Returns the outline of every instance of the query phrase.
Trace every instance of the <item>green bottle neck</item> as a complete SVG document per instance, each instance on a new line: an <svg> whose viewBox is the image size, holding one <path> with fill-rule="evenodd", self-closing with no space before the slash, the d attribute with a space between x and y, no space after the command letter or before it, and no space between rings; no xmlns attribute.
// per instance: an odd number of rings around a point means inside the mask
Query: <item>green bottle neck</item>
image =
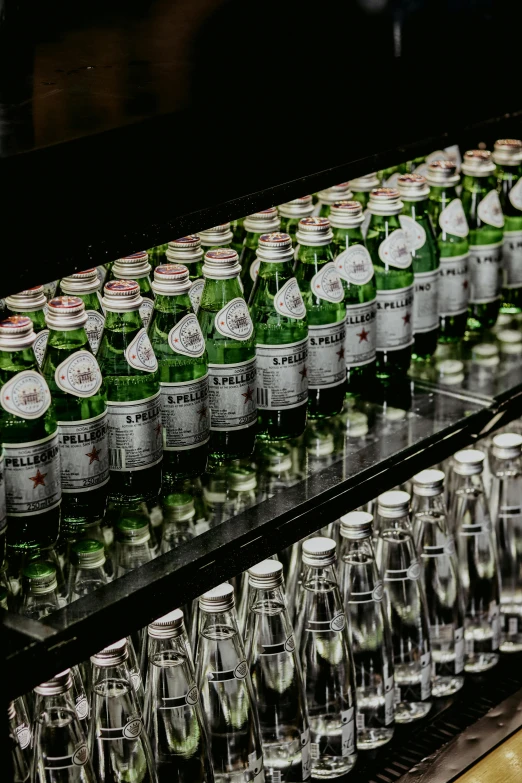
<svg viewBox="0 0 522 783"><path fill-rule="evenodd" d="M89 342L84 327L76 329L64 331L60 330L50 329L47 346L61 351L68 351L73 352L85 348L89 350Z"/></svg>
<svg viewBox="0 0 522 783"><path fill-rule="evenodd" d="M160 294L156 295L155 302L155 312L175 315L179 315L181 317L193 311L190 299L188 293L181 293L183 294L168 295Z"/></svg>
<svg viewBox="0 0 522 783"><path fill-rule="evenodd" d="M111 333L118 333L122 332L126 333L142 329L143 323L138 309L133 311L117 312L106 311L105 326L105 330L104 335L108 335Z"/></svg>
<svg viewBox="0 0 522 783"><path fill-rule="evenodd" d="M311 246L300 244L298 258L301 264L315 267L317 269L332 261L334 257L333 254L332 243L320 246Z"/></svg>
<svg viewBox="0 0 522 783"><path fill-rule="evenodd" d="M360 226L353 227L333 228L333 243L339 251L346 249L350 246L360 244L364 244L364 240Z"/></svg>
<svg viewBox="0 0 522 783"><path fill-rule="evenodd" d="M206 309L216 311L220 310L226 304L233 299L239 297L243 298L243 294L240 286L238 276L232 278L218 279L206 278L202 294L200 305L200 309Z"/></svg>
<svg viewBox="0 0 522 783"><path fill-rule="evenodd" d="M402 214L410 216L414 219L428 219L428 198L418 201L410 201L403 199L403 207Z"/></svg>
<svg viewBox="0 0 522 783"><path fill-rule="evenodd" d="M5 382L18 373L23 371L30 370L38 371L36 359L32 346L21 350L13 351L0 350L0 379Z"/></svg>
<svg viewBox="0 0 522 783"><path fill-rule="evenodd" d="M455 186L432 186L430 189L429 203L440 205L441 210L445 208L452 201L457 197Z"/></svg>
<svg viewBox="0 0 522 783"><path fill-rule="evenodd" d="M467 175L463 177L462 183L463 191L474 194L478 194L485 196L490 190L495 189L495 185L490 176L479 177Z"/></svg>

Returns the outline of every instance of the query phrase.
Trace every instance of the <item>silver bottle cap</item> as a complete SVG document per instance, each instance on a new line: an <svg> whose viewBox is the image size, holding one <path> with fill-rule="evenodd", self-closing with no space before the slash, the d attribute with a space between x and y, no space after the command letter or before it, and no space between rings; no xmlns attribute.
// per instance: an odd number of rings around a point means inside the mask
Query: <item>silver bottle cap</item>
<svg viewBox="0 0 522 783"><path fill-rule="evenodd" d="M248 569L249 581L250 586L260 589L275 589L283 584L283 567L281 562L273 559L266 559Z"/></svg>
<svg viewBox="0 0 522 783"><path fill-rule="evenodd" d="M138 311L143 301L140 291L139 284L133 280L112 280L105 284L102 302L104 309L111 312L123 312Z"/></svg>
<svg viewBox="0 0 522 783"><path fill-rule="evenodd" d="M317 194L319 201L325 204L332 204L341 200L348 200L352 199L351 182L345 182L320 191Z"/></svg>
<svg viewBox="0 0 522 783"><path fill-rule="evenodd" d="M488 176L495 171L495 165L493 161L491 152L487 150L469 150L465 152L462 164L462 170L465 175L484 177Z"/></svg>
<svg viewBox="0 0 522 783"><path fill-rule="evenodd" d="M483 367L495 367L499 362L499 351L496 345L492 343L479 343L472 348L472 360L473 364Z"/></svg>
<svg viewBox="0 0 522 783"><path fill-rule="evenodd" d="M401 198L407 201L421 201L426 199L429 195L430 190L425 177L417 174L406 174L399 176L397 181L399 193Z"/></svg>
<svg viewBox="0 0 522 783"><path fill-rule="evenodd" d="M303 563L310 566L321 567L330 565L335 563L337 558L336 553L336 546L335 541L329 538L317 536L304 541L302 545L302 559Z"/></svg>
<svg viewBox="0 0 522 783"><path fill-rule="evenodd" d="M15 719L16 717L16 712L14 704L15 703L11 701L8 706L8 711L7 709L8 715L8 719L11 721Z"/></svg>
<svg viewBox="0 0 522 783"><path fill-rule="evenodd" d="M277 209L275 206L248 216L244 218L244 227L245 231L264 234L278 231L280 227L280 220Z"/></svg>
<svg viewBox="0 0 522 783"><path fill-rule="evenodd" d="M352 191L355 192L369 192L379 187L379 179L376 173L371 173L361 177L350 180L349 184Z"/></svg>
<svg viewBox="0 0 522 783"><path fill-rule="evenodd" d="M23 291L17 294L8 296L5 300L8 308L14 312L31 312L42 309L46 305L47 301L44 291L43 285L39 285Z"/></svg>
<svg viewBox="0 0 522 783"><path fill-rule="evenodd" d="M207 613L218 613L230 610L234 607L234 592L233 587L229 583L225 582L210 590L203 594L199 599L199 606L201 610Z"/></svg>
<svg viewBox="0 0 522 783"><path fill-rule="evenodd" d="M347 228L360 226L364 220L362 205L357 201L344 200L336 202L331 206L329 218L331 226L335 228Z"/></svg>
<svg viewBox="0 0 522 783"><path fill-rule="evenodd" d="M380 187L371 191L368 206L370 213L378 215L394 215L399 214L402 210L403 204L399 197L399 191L395 188Z"/></svg>
<svg viewBox="0 0 522 783"><path fill-rule="evenodd" d="M177 264L167 264L156 267L154 274L154 279L151 284L152 289L155 294L176 296L175 295L183 294L188 292L192 284L189 278L189 271L187 267L179 263Z"/></svg>
<svg viewBox="0 0 522 783"><path fill-rule="evenodd" d="M341 524L340 531L342 537L351 540L359 540L371 537L372 533L373 516L369 513L361 511L353 511L341 516L340 520Z"/></svg>
<svg viewBox="0 0 522 783"><path fill-rule="evenodd" d="M194 500L192 496L188 494L178 494L176 497L176 503L172 504L164 505L163 509L164 517L167 521L176 522L183 521L187 521L191 519L195 516L195 511Z"/></svg>
<svg viewBox="0 0 522 783"><path fill-rule="evenodd" d="M457 452L453 458L453 471L460 475L468 476L482 473L485 456L482 451L473 449L466 449Z"/></svg>
<svg viewBox="0 0 522 783"><path fill-rule="evenodd" d="M87 316L84 303L79 297L66 295L53 298L49 301L45 319L47 324L51 329L55 329L61 331L69 331L83 327L87 322Z"/></svg>
<svg viewBox="0 0 522 783"><path fill-rule="evenodd" d="M250 467L230 467L227 472L227 476L229 489L236 491L250 491L256 489L257 485L257 478L255 470Z"/></svg>
<svg viewBox="0 0 522 783"><path fill-rule="evenodd" d="M57 589L57 578L56 569L54 565L46 561L33 561L28 563L22 571L23 579L28 586L32 595L45 595L51 593Z"/></svg>
<svg viewBox="0 0 522 783"><path fill-rule="evenodd" d="M148 636L153 638L162 639L174 638L178 637L184 633L184 617L181 609L175 609L167 614L148 625Z"/></svg>
<svg viewBox="0 0 522 783"><path fill-rule="evenodd" d="M444 490L444 484L445 476L442 471L435 469L426 469L417 474L413 478L413 494L427 497L436 496L442 494Z"/></svg>
<svg viewBox="0 0 522 783"><path fill-rule="evenodd" d="M274 232L267 234L262 234L259 238L256 254L259 259L263 261L274 262L282 262L294 259L294 251L291 238L288 234L279 232Z"/></svg>
<svg viewBox="0 0 522 783"><path fill-rule="evenodd" d="M332 241L333 237L329 219L324 217L313 217L302 218L299 222L296 233L296 238L299 243L305 246L323 246L327 245Z"/></svg>
<svg viewBox="0 0 522 783"><path fill-rule="evenodd" d="M495 142L492 156L493 160L496 164L518 166L522 161L522 141L517 139L500 139Z"/></svg>
<svg viewBox="0 0 522 783"><path fill-rule="evenodd" d="M503 329L496 334L500 345L500 352L503 354L520 354L522 351L522 333L511 329Z"/></svg>
<svg viewBox="0 0 522 783"><path fill-rule="evenodd" d="M201 246L201 240L199 236L194 234L179 238L168 243L168 247L165 254L170 263L180 263L184 264L202 261L204 252Z"/></svg>
<svg viewBox="0 0 522 783"><path fill-rule="evenodd" d="M456 165L453 161L445 160L436 160L429 163L426 175L426 179L429 185L437 187L450 186L454 186L458 184L460 180Z"/></svg>
<svg viewBox="0 0 522 783"><path fill-rule="evenodd" d="M217 247L229 244L233 238L230 221L225 223L199 232L198 233L202 247Z"/></svg>
<svg viewBox="0 0 522 783"><path fill-rule="evenodd" d="M461 383L464 379L464 363L459 360L446 359L441 361L436 365L439 377L439 382L445 385L455 385Z"/></svg>
<svg viewBox="0 0 522 783"><path fill-rule="evenodd" d="M310 216L314 208L311 194L280 205L278 209L280 215L287 218L300 218Z"/></svg>
<svg viewBox="0 0 522 783"><path fill-rule="evenodd" d="M71 548L72 558L79 568L90 570L103 567L106 561L105 550L103 543L93 539L81 539L73 544Z"/></svg>
<svg viewBox="0 0 522 783"><path fill-rule="evenodd" d="M223 248L217 248L206 252L204 261L203 270L204 277L212 279L227 279L237 277L241 271L237 252L231 249Z"/></svg>
<svg viewBox="0 0 522 783"><path fill-rule="evenodd" d="M32 346L36 337L33 328L33 323L29 317L21 315L15 315L7 318L0 322L0 350L12 351L15 350L21 350Z"/></svg>
<svg viewBox="0 0 522 783"><path fill-rule="evenodd" d="M117 521L116 528L116 539L127 546L135 546L147 543L150 539L150 528L148 519L135 516L129 518L125 517Z"/></svg>
<svg viewBox="0 0 522 783"><path fill-rule="evenodd" d="M70 669L66 669L49 680L35 687L34 690L37 694L45 696L52 696L66 693L72 686L72 678Z"/></svg>
<svg viewBox="0 0 522 783"><path fill-rule="evenodd" d="M60 283L60 287L63 293L69 295L95 293L100 287L100 280L96 268L92 268L63 278Z"/></svg>
<svg viewBox="0 0 522 783"><path fill-rule="evenodd" d="M409 514L410 498L409 493L399 490L392 490L381 494L378 498L378 512L380 516L391 519L405 516Z"/></svg>
<svg viewBox="0 0 522 783"><path fill-rule="evenodd" d="M520 457L522 454L522 436L515 433L501 433L494 436L492 442L492 454L499 459L514 459Z"/></svg>
<svg viewBox="0 0 522 783"><path fill-rule="evenodd" d="M152 268L149 262L148 252L144 251L141 251L118 259L113 264L112 272L115 279L136 280L148 276Z"/></svg>
<svg viewBox="0 0 522 783"><path fill-rule="evenodd" d="M126 661L128 657L127 643L127 639L125 638L119 640L105 648L91 657L90 659L92 663L100 667L110 667L118 665Z"/></svg>

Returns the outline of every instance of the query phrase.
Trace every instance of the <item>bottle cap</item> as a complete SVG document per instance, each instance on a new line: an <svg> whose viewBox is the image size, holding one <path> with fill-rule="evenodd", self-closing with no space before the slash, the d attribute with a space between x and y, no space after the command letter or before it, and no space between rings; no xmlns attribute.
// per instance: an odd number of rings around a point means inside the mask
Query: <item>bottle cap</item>
<svg viewBox="0 0 522 783"><path fill-rule="evenodd" d="M227 470L227 476L229 489L236 491L250 491L256 489L257 485L257 479L255 470L250 467L233 466Z"/></svg>
<svg viewBox="0 0 522 783"><path fill-rule="evenodd" d="M499 362L499 352L497 346L492 343L479 343L472 348L472 363L484 367L495 367Z"/></svg>
<svg viewBox="0 0 522 783"><path fill-rule="evenodd" d="M330 565L335 563L337 558L336 553L336 546L335 541L329 538L317 536L304 541L302 545L302 559L303 563L310 566L321 567Z"/></svg>
<svg viewBox="0 0 522 783"><path fill-rule="evenodd" d="M175 609L167 614L148 625L148 633L149 637L160 639L171 638L176 638L184 633L184 617L181 609Z"/></svg>
<svg viewBox="0 0 522 783"><path fill-rule="evenodd" d="M374 189L379 187L379 179L376 173L371 173L361 177L350 180L349 185L352 191L357 192L369 192Z"/></svg>
<svg viewBox="0 0 522 783"><path fill-rule="evenodd" d="M341 524L340 531L342 537L348 539L355 540L365 539L372 536L372 529L373 517L370 513L359 511L353 511L341 516L340 520Z"/></svg>
<svg viewBox="0 0 522 783"><path fill-rule="evenodd" d="M78 567L85 569L94 569L102 567L106 563L105 549L103 543L99 541L91 539L82 539L77 541L72 545L71 550L73 560Z"/></svg>
<svg viewBox="0 0 522 783"><path fill-rule="evenodd" d="M291 238L288 234L280 232L274 232L267 234L262 234L259 238L256 254L258 259L262 261L275 262L293 261L294 257L294 251Z"/></svg>
<svg viewBox="0 0 522 783"><path fill-rule="evenodd" d="M445 160L436 160L429 163L426 175L426 179L429 185L438 187L447 186L453 186L459 183L460 179L456 165L453 161Z"/></svg>
<svg viewBox="0 0 522 783"><path fill-rule="evenodd" d="M168 247L165 254L170 263L180 263L184 264L202 261L204 252L201 246L201 241L200 237L194 234L185 236L168 243Z"/></svg>
<svg viewBox="0 0 522 783"><path fill-rule="evenodd" d="M92 663L100 667L109 667L118 665L126 661L128 657L127 643L127 639L125 638L119 640L105 648L91 657L90 659Z"/></svg>
<svg viewBox="0 0 522 783"><path fill-rule="evenodd" d="M263 234L278 231L280 227L280 221L276 207L272 207L258 212L244 218L244 231Z"/></svg>
<svg viewBox="0 0 522 783"><path fill-rule="evenodd" d="M112 280L105 284L102 302L105 309L111 312L119 312L138 311L143 301L140 291L139 284L133 280Z"/></svg>
<svg viewBox="0 0 522 783"><path fill-rule="evenodd" d="M163 503L162 508L165 520L171 522L188 521L196 515L193 497L187 493L173 493L163 497Z"/></svg>
<svg viewBox="0 0 522 783"><path fill-rule="evenodd" d="M501 433L494 436L492 442L492 454L499 459L512 459L520 457L522 454L522 436L515 433Z"/></svg>
<svg viewBox="0 0 522 783"><path fill-rule="evenodd" d="M410 496L407 492L399 490L390 490L378 496L378 512L380 516L391 519L405 516L409 514Z"/></svg>
<svg viewBox="0 0 522 783"><path fill-rule="evenodd" d="M322 190L317 193L320 202L327 204L332 204L341 200L350 200L352 197L352 191L350 190L351 184L350 182L345 182L326 189Z"/></svg>
<svg viewBox="0 0 522 783"><path fill-rule="evenodd" d="M362 205L357 201L344 200L336 202L331 206L329 218L332 227L339 228L347 228L360 226L364 220Z"/></svg>
<svg viewBox="0 0 522 783"><path fill-rule="evenodd" d="M495 165L493 161L491 152L487 150L469 150L465 152L462 164L462 170L465 175L481 177L488 176L495 171Z"/></svg>
<svg viewBox="0 0 522 783"><path fill-rule="evenodd" d="M207 613L218 613L230 610L234 607L234 591L232 586L227 581L206 592L199 598L199 608Z"/></svg>
<svg viewBox="0 0 522 783"><path fill-rule="evenodd" d="M60 283L60 287L63 293L68 295L81 294L86 294L96 292L100 287L100 280L96 268L92 268L71 275L63 278Z"/></svg>
<svg viewBox="0 0 522 783"><path fill-rule="evenodd" d="M468 476L482 473L485 455L482 451L473 449L466 449L457 452L453 458L453 471L460 475Z"/></svg>
<svg viewBox="0 0 522 783"><path fill-rule="evenodd" d="M30 318L26 316L15 315L7 318L0 322L0 350L12 351L31 347L36 337L33 328L33 324Z"/></svg>
<svg viewBox="0 0 522 783"><path fill-rule="evenodd" d="M174 296L188 292L191 286L191 282L189 279L189 271L187 267L179 263L177 264L169 264L157 266L154 272L154 279L151 284L152 289L155 294L168 295Z"/></svg>
<svg viewBox="0 0 522 783"><path fill-rule="evenodd" d="M140 514L133 515L132 512L127 512L126 516L118 520L116 526L117 540L127 545L140 545L150 541L150 531L149 522L147 518Z"/></svg>
<svg viewBox="0 0 522 783"><path fill-rule="evenodd" d="M403 204L399 197L399 191L395 188L380 187L371 191L368 206L370 213L378 215L394 215L399 214L402 210Z"/></svg>
<svg viewBox="0 0 522 783"><path fill-rule="evenodd" d="M280 205L278 209L280 215L287 218L300 218L310 216L313 211L312 195L308 195Z"/></svg>
<svg viewBox="0 0 522 783"><path fill-rule="evenodd" d="M144 251L139 252L122 258L117 259L114 263L112 268L112 272L115 279L136 280L148 276L152 268L149 262L148 252Z"/></svg>
<svg viewBox="0 0 522 783"><path fill-rule="evenodd" d="M236 277L240 274L241 268L238 261L238 256L237 252L231 249L223 248L217 248L206 252L204 260L203 271L204 277L212 279L227 279Z"/></svg>
<svg viewBox="0 0 522 783"><path fill-rule="evenodd" d="M29 587L31 594L36 595L43 595L51 593L57 589L57 578L56 569L54 565L46 561L32 561L25 566L22 572L24 580Z"/></svg>
<svg viewBox="0 0 522 783"><path fill-rule="evenodd" d="M441 361L436 365L439 377L439 382L445 385L455 385L463 382L464 378L464 365L462 361L449 359Z"/></svg>
<svg viewBox="0 0 522 783"><path fill-rule="evenodd" d="M500 345L500 352L503 354L520 354L522 351L522 333L511 329L503 329L496 334Z"/></svg>
<svg viewBox="0 0 522 783"><path fill-rule="evenodd" d="M217 247L227 245L232 241L233 237L230 222L226 222L226 223L198 232L201 245L205 247Z"/></svg>
<svg viewBox="0 0 522 783"><path fill-rule="evenodd" d="M330 226L330 222L328 218L320 217L308 217L300 220L296 232L296 238L299 243L305 246L324 246L329 244L333 238L333 233Z"/></svg>
<svg viewBox="0 0 522 783"><path fill-rule="evenodd" d="M502 165L511 165L516 166L522 162L522 141L517 139L500 139L495 142L492 156L494 163Z"/></svg>
<svg viewBox="0 0 522 783"><path fill-rule="evenodd" d="M273 589L283 585L283 567L281 562L273 559L266 559L248 569L249 581L250 586L260 589Z"/></svg>
<svg viewBox="0 0 522 783"><path fill-rule="evenodd" d="M79 297L66 295L53 298L49 301L45 319L48 326L52 329L56 329L60 331L68 331L84 327L87 322L87 316L84 303Z"/></svg>
<svg viewBox="0 0 522 783"><path fill-rule="evenodd" d="M61 694L67 692L72 686L72 678L70 669L66 669L49 680L35 687L34 691L40 695L47 696L52 696Z"/></svg>
<svg viewBox="0 0 522 783"><path fill-rule="evenodd" d="M39 285L23 291L17 294L6 297L5 301L8 309L14 312L31 312L42 309L46 305L47 301L44 291L43 285Z"/></svg>
<svg viewBox="0 0 522 783"><path fill-rule="evenodd" d="M430 190L425 177L417 174L406 174L399 176L397 181L399 193L401 198L407 201L421 201L426 199L429 195Z"/></svg>
<svg viewBox="0 0 522 783"><path fill-rule="evenodd" d="M444 484L445 476L442 471L435 469L426 469L417 474L413 478L413 493L416 495L428 497L435 496L442 494L444 490Z"/></svg>

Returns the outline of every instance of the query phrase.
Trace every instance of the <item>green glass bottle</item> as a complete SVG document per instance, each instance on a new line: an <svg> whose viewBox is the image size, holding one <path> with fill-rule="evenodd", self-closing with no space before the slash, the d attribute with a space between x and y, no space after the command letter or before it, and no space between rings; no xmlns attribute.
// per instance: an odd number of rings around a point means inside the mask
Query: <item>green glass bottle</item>
<svg viewBox="0 0 522 783"><path fill-rule="evenodd" d="M493 155L493 159L497 167L497 186L505 222L502 259L503 276L501 313L515 315L522 312L522 157L522 140L504 139L495 142Z"/></svg>
<svg viewBox="0 0 522 783"><path fill-rule="evenodd" d="M0 436L5 452L5 480L8 527L8 547L12 550L25 550L54 545L58 537L61 495L59 445L55 411L47 383L38 371L35 356L32 348L35 336L31 319L26 316L11 316L0 323Z"/></svg>
<svg viewBox="0 0 522 783"><path fill-rule="evenodd" d="M337 413L343 408L346 383L345 352L346 323L346 308L344 304L344 289L335 265L332 241L333 236L328 217L309 217L301 220L296 235L299 246L297 260L296 277L306 306L309 336L309 350L307 363L309 390L308 415L313 418L329 417Z"/></svg>
<svg viewBox="0 0 522 783"><path fill-rule="evenodd" d="M157 299L149 330L150 340L159 364L160 395L163 436L163 480L172 484L176 478L201 475L206 468L208 445L210 432L209 390L206 346L197 318L193 311L189 295L190 288L189 271L185 266L178 264L157 266L152 286Z"/></svg>
<svg viewBox="0 0 522 783"><path fill-rule="evenodd" d="M48 336L48 330L46 326L45 316L45 312L47 305L47 299L44 292L44 286L40 285L23 291L18 294L6 297L7 311L9 315L26 315L31 319L36 337L33 344L33 348L39 368L43 363Z"/></svg>
<svg viewBox="0 0 522 783"><path fill-rule="evenodd" d="M377 376L384 380L407 372L411 359L411 347L413 343L413 318L414 284L412 261L405 233L401 227L399 216L403 207L398 190L393 188L379 188L371 192L368 208L371 214L366 241L375 270L377 290L377 325L376 366Z"/></svg>
<svg viewBox="0 0 522 783"><path fill-rule="evenodd" d="M305 429L308 395L308 383L306 365L308 350L308 332L306 320L306 309L293 270L294 252L290 235L276 232L260 236L257 252L257 257L260 263L257 280L254 288L250 307L256 335L258 430L259 438L273 440L298 437Z"/></svg>
<svg viewBox="0 0 522 783"><path fill-rule="evenodd" d="M94 355L97 353L102 336L105 318L101 304L100 287L100 281L96 269L92 268L61 279L60 286L61 292L65 295L80 297L85 306L87 321L85 327L90 346Z"/></svg>
<svg viewBox="0 0 522 783"><path fill-rule="evenodd" d="M62 497L62 519L69 530L77 527L81 528L102 520L105 512L109 474L109 465L106 398L100 369L91 349L86 332L87 316L84 303L77 296L60 296L49 301L46 318L50 333L42 373L51 392L57 418L60 450Z"/></svg>
<svg viewBox="0 0 522 783"><path fill-rule="evenodd" d="M469 227L470 256L469 260L470 276L470 295L468 313L467 329L470 337L494 326L499 313L502 282L502 251L504 219L494 177L495 166L491 157L491 152L484 150L470 150L465 153L462 168L464 175L462 185L462 203Z"/></svg>
<svg viewBox="0 0 522 783"><path fill-rule="evenodd" d="M140 307L140 315L145 329L148 329L154 305L154 296L151 285L150 273L152 268L149 262L148 255L145 251L143 251L118 259L114 263L112 269L112 278L118 280L129 280L138 282L142 299Z"/></svg>
<svg viewBox="0 0 522 783"><path fill-rule="evenodd" d="M242 217L231 221L230 225L233 232L233 238L231 246L239 255L242 249L245 232L244 227L244 217Z"/></svg>
<svg viewBox="0 0 522 783"><path fill-rule="evenodd" d="M352 200L339 202L331 206L330 221L333 231L333 245L337 272L341 278L344 290L344 300L346 307L346 324L345 357L347 376L347 393L354 394L365 392L375 377L377 309L375 276L371 258L365 245L361 229L364 218L361 202Z"/></svg>
<svg viewBox="0 0 522 783"><path fill-rule="evenodd" d="M153 269L160 265L167 263L166 256L166 252L168 248L168 243L164 243L147 250L148 257Z"/></svg>
<svg viewBox="0 0 522 783"><path fill-rule="evenodd" d="M241 275L240 279L246 301L248 301L256 278L259 266L259 262L256 254L259 238L263 234L279 231L280 221L276 206L271 208L255 213L245 218L244 222L245 236L242 251L239 257L239 262L241 266Z"/></svg>
<svg viewBox="0 0 522 783"><path fill-rule="evenodd" d="M239 283L240 270L237 252L221 248L206 252L203 270L205 282L198 314L198 318L205 341L208 357L209 383L209 399L211 415L211 431L209 452L215 459L249 457L254 448L257 417L256 392L256 351L253 325Z"/></svg>
<svg viewBox="0 0 522 783"><path fill-rule="evenodd" d="M352 197L352 193L349 182L345 182L338 185L333 186L318 192L318 201L314 209L314 215L321 217L328 217L330 212L331 205L342 200L350 200Z"/></svg>
<svg viewBox="0 0 522 783"><path fill-rule="evenodd" d="M469 282L469 228L461 202L456 193L456 187L460 180L455 164L447 160L434 160L429 163L426 176L430 190L428 210L435 230L440 256L438 302L439 318L439 344L455 344L463 338L466 330L468 305L470 289Z"/></svg>
<svg viewBox="0 0 522 783"><path fill-rule="evenodd" d="M412 258L415 290L413 324L414 338L413 359L426 360L436 352L439 322L438 307L439 260L439 250L428 210L429 188L425 177L417 174L399 175L398 188L403 205L402 213L398 218L406 236Z"/></svg>
<svg viewBox="0 0 522 783"><path fill-rule="evenodd" d="M172 264L180 264L184 265L188 268L191 285L189 292L189 296L194 312L197 314L204 284L202 271L204 251L201 246L201 241L200 237L194 234L177 239L169 243L166 253L167 263Z"/></svg>
<svg viewBox="0 0 522 783"><path fill-rule="evenodd" d="M307 195L289 202L282 204L277 208L280 216L280 232L288 234L291 238L295 247L296 241L295 236L299 221L301 219L312 215L314 208L311 196Z"/></svg>
<svg viewBox="0 0 522 783"><path fill-rule="evenodd" d="M204 253L211 249L224 248L230 248L233 238L230 221L199 232L198 233Z"/></svg>
<svg viewBox="0 0 522 783"><path fill-rule="evenodd" d="M109 454L109 467L111 472L110 499L117 504L138 501L154 501L159 493L161 482L162 443L159 376L157 360L140 317L141 296L138 283L131 280L114 280L105 284L103 302L106 315L105 327L97 358L106 386L108 410Z"/></svg>
<svg viewBox="0 0 522 783"><path fill-rule="evenodd" d="M351 199L360 202L363 212L367 207L371 191L379 187L380 182L376 173L372 173L351 180L349 184L352 192L352 196Z"/></svg>

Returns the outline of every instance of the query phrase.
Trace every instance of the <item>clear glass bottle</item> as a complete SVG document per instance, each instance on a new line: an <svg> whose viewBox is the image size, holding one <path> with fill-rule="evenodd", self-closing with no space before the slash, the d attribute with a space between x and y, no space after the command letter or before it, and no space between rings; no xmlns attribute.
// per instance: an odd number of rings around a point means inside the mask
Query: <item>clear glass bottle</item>
<svg viewBox="0 0 522 783"><path fill-rule="evenodd" d="M245 236L244 237L242 250L239 256L239 263L241 267L241 283L246 301L249 301L251 292L259 270L259 262L257 258L257 250L259 239L261 235L280 231L280 221L276 206L256 213L245 218L244 223Z"/></svg>
<svg viewBox="0 0 522 783"><path fill-rule="evenodd" d="M101 304L100 281L95 267L63 278L60 282L60 290L63 295L79 297L84 304L87 320L84 328L87 335L92 352L96 356L104 329L105 318Z"/></svg>
<svg viewBox="0 0 522 783"><path fill-rule="evenodd" d="M196 513L194 501L193 497L189 494L185 493L170 493L162 497L163 525L163 531L161 543L161 552L164 553L172 550L195 537L196 533L194 524Z"/></svg>
<svg viewBox="0 0 522 783"><path fill-rule="evenodd" d="M474 673L483 672L495 666L499 661L500 629L500 589L497 544L495 532L492 526L482 479L484 453L478 450L466 449L455 454L453 458L453 478L450 494L450 517L455 533L461 584L465 609L465 671Z"/></svg>
<svg viewBox="0 0 522 783"><path fill-rule="evenodd" d="M23 598L20 613L35 620L43 618L60 608L58 593L58 586L56 570L51 563L41 560L35 560L28 563L22 571L22 584Z"/></svg>
<svg viewBox="0 0 522 783"><path fill-rule="evenodd" d="M13 783L25 783L29 780L32 756L31 740L32 736L31 729L24 702L22 697L20 697L9 703L8 710L9 732L13 770Z"/></svg>
<svg viewBox="0 0 522 783"><path fill-rule="evenodd" d="M197 315L202 291L204 286L203 271L202 273L204 251L201 245L201 240L198 235L192 234L169 242L166 252L167 263L172 264L181 264L187 267L189 271L189 278L191 285L188 294L195 314Z"/></svg>
<svg viewBox="0 0 522 783"><path fill-rule="evenodd" d="M382 581L376 561L372 541L372 515L362 511L353 511L341 517L340 582L341 594L348 618L354 658L357 689L357 745L360 750L374 750L390 741L394 732L394 679L392 642Z"/></svg>
<svg viewBox="0 0 522 783"><path fill-rule="evenodd" d="M300 219L311 216L314 210L312 199L311 195L307 195L285 203L279 206L278 210L281 222L280 231L290 235L292 242L295 248L297 242L296 237L296 232Z"/></svg>
<svg viewBox="0 0 522 783"><path fill-rule="evenodd" d="M150 525L146 516L137 512L125 511L115 525L116 548L115 563L116 577L119 577L149 562L152 558Z"/></svg>
<svg viewBox="0 0 522 783"><path fill-rule="evenodd" d="M6 297L5 301L9 315L17 315L26 316L30 318L33 324L33 329L36 336L33 345L33 350L37 361L38 367L42 366L44 358L48 335L48 330L46 326L45 313L47 302L47 298L44 292L44 285L39 285L21 292L17 294Z"/></svg>
<svg viewBox="0 0 522 783"><path fill-rule="evenodd" d="M427 601L430 630L431 651L433 661L432 692L435 697L445 697L456 693L464 685L464 611L454 537L449 531L444 496L444 473L439 470L424 470L413 477L413 495L412 510L414 535L422 566L422 577Z"/></svg>
<svg viewBox="0 0 522 783"><path fill-rule="evenodd" d="M348 200L352 199L351 182L346 182L333 186L317 192L318 202L315 206L313 215L326 218L329 217L331 205L342 200Z"/></svg>
<svg viewBox="0 0 522 783"><path fill-rule="evenodd" d="M108 582L107 574L104 568L106 560L104 544L100 541L91 539L83 539L71 544L71 561L68 579L68 589L69 603L100 588Z"/></svg>
<svg viewBox="0 0 522 783"><path fill-rule="evenodd" d="M257 484L257 476L255 467L251 466L244 466L240 465L230 465L226 471L227 499L225 505L225 513L230 519L256 505L258 501Z"/></svg>
<svg viewBox="0 0 522 783"><path fill-rule="evenodd" d="M119 280L137 281L140 289L141 299L139 310L144 329L148 329L154 306L154 295L151 284L150 273L152 268L149 262L148 254L144 251L141 251L119 259L114 262L112 269L112 279Z"/></svg>
<svg viewBox="0 0 522 783"><path fill-rule="evenodd" d="M497 187L505 222L502 255L503 276L501 313L512 315L522 313L522 184L521 180L522 170L522 141L513 139L502 139L495 142L492 158L496 165Z"/></svg>
<svg viewBox="0 0 522 783"><path fill-rule="evenodd" d="M296 625L296 631L307 699L310 727L312 774L315 779L332 779L343 776L354 768L357 756L356 729L356 680L344 609L340 594L335 566L337 557L335 542L329 538L314 537L302 542L303 575L301 604Z"/></svg>

